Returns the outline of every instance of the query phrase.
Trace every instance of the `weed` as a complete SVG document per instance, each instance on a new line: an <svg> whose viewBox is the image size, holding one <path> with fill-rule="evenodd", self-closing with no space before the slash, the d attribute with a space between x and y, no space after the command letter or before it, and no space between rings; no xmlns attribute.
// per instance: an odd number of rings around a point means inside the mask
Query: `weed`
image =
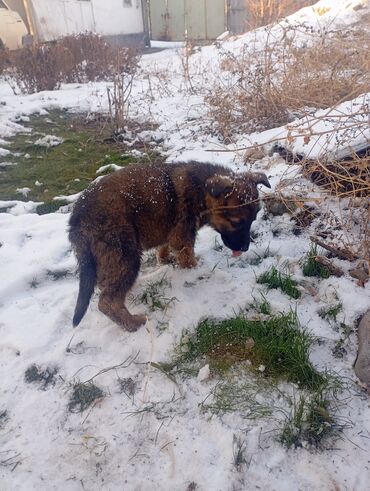
<svg viewBox="0 0 370 491"><path fill-rule="evenodd" d="M45 391L49 385L55 385L55 377L58 372L58 368L51 368L47 367L46 369L42 369L35 364L26 369L25 376L25 383L40 383L40 388Z"/></svg>
<svg viewBox="0 0 370 491"><path fill-rule="evenodd" d="M347 353L347 351L345 347L345 344L349 337L353 331L353 329L349 326L343 322L339 322L339 328L338 330L342 333L340 338L336 343L332 350L332 353L335 358L343 358ZM336 321L336 316L335 319Z"/></svg>
<svg viewBox="0 0 370 491"><path fill-rule="evenodd" d="M330 277L331 273L329 269L320 263L316 259L317 255L317 245L313 244L304 259L302 263L302 269L304 276L313 277L317 277L325 279Z"/></svg>
<svg viewBox="0 0 370 491"><path fill-rule="evenodd" d="M219 252L223 251L224 247L220 242L218 238L219 237L215 237L215 242L213 248L215 251Z"/></svg>
<svg viewBox="0 0 370 491"><path fill-rule="evenodd" d="M330 396L328 391L319 391L312 396L314 397L306 399L304 396L300 396L298 402L294 401L292 411L282 429L279 439L282 444L289 448L293 446L300 447L307 444L322 449L324 441L330 436L334 437L348 425L338 422L331 413L331 409Z"/></svg>
<svg viewBox="0 0 370 491"><path fill-rule="evenodd" d="M266 315L271 315L271 306L269 302L262 292L261 295L261 300L254 298L254 304L251 304L251 307L255 309L258 313Z"/></svg>
<svg viewBox="0 0 370 491"><path fill-rule="evenodd" d="M327 308L322 308L319 312L319 316L324 319L328 320L332 320L336 321L337 319L338 314L342 311L343 307L342 303L340 302L332 306L331 306Z"/></svg>
<svg viewBox="0 0 370 491"><path fill-rule="evenodd" d="M70 271L65 269L62 269L58 270L47 270L46 275L52 279L54 281L56 281L67 278L68 277L73 276L73 273Z"/></svg>
<svg viewBox="0 0 370 491"><path fill-rule="evenodd" d="M241 258L242 259L239 259L237 263L239 268L245 268L251 265L253 266L257 266L262 263L264 259L273 255L268 245L264 250L260 251L254 251L256 250L251 251L251 254L246 255L245 259Z"/></svg>
<svg viewBox="0 0 370 491"><path fill-rule="evenodd" d="M199 357L206 356L215 369L223 370L229 368L237 362L248 360L258 373L258 367L265 366L264 375L285 379L290 382L296 383L301 387L312 390L326 383L326 375L316 371L309 359L309 352L312 338L305 330L300 328L296 315L292 312L285 315L281 314L265 320L249 320L242 316L235 317L222 321L206 319L199 324L193 337L188 338L186 353L182 352L179 357L179 363L193 360Z"/></svg>
<svg viewBox="0 0 370 491"><path fill-rule="evenodd" d="M131 378L118 378L119 388L120 392L125 394L129 397L132 397L135 393L137 389L137 385L135 381Z"/></svg>
<svg viewBox="0 0 370 491"><path fill-rule="evenodd" d="M7 410L0 410L0 430L3 427L8 420L9 419Z"/></svg>
<svg viewBox="0 0 370 491"><path fill-rule="evenodd" d="M271 306L269 302L265 299L260 303L258 307L258 309L261 314L270 315L271 313Z"/></svg>
<svg viewBox="0 0 370 491"><path fill-rule="evenodd" d="M82 383L83 382L78 382L73 385L73 388L68 408L70 412L75 413L83 412L85 410L95 401L104 397L103 391L92 382Z"/></svg>
<svg viewBox="0 0 370 491"><path fill-rule="evenodd" d="M40 284L40 282L35 276L29 283L29 287L33 289L37 288Z"/></svg>
<svg viewBox="0 0 370 491"><path fill-rule="evenodd" d="M161 279L152 282L148 282L143 292L132 300L135 304L142 303L147 305L151 311L160 310L165 311L171 304L177 300L175 297L169 298L165 297L165 290L170 287L171 287L171 283L167 279L164 274Z"/></svg>
<svg viewBox="0 0 370 491"><path fill-rule="evenodd" d="M56 200L54 201L46 202L38 205L36 208L36 212L38 215L42 215L56 212L57 211L63 206L65 206L69 204L67 201L63 200Z"/></svg>
<svg viewBox="0 0 370 491"><path fill-rule="evenodd" d="M345 340L342 338L340 338L336 343L332 350L332 353L335 358L342 358L347 354L347 350L345 349L344 344Z"/></svg>
<svg viewBox="0 0 370 491"><path fill-rule="evenodd" d="M266 284L269 289L280 289L289 296L295 299L301 298L301 292L297 288L297 283L292 279L290 275L281 273L274 266L271 269L261 274L257 279L257 283L262 284Z"/></svg>
<svg viewBox="0 0 370 491"><path fill-rule="evenodd" d="M226 381L223 381L216 385L212 392L213 399L211 403L202 404L202 410L209 411L214 414L223 414L229 412L239 411L243 413L243 416L249 419L255 419L267 417L271 417L274 411L274 407L270 399L272 392L270 383L265 388L262 380L254 380L250 378L246 379L244 374L238 372L237 376L228 377ZM263 394L263 402L260 402L260 395Z"/></svg>
<svg viewBox="0 0 370 491"><path fill-rule="evenodd" d="M248 464L248 460L247 462L245 455L247 448L246 441L234 434L233 437L233 463L237 471L239 472L243 466L244 465Z"/></svg>

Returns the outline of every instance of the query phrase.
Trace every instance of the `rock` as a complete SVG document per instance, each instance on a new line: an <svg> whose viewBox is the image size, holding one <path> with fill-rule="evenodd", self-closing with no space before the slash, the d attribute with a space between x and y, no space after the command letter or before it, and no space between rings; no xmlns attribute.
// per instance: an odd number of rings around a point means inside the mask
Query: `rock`
<svg viewBox="0 0 370 491"><path fill-rule="evenodd" d="M278 196L274 196L270 195L265 201L265 205L267 212L274 216L280 216L286 213L291 213L294 209L293 205L288 198L284 199L283 197Z"/></svg>
<svg viewBox="0 0 370 491"><path fill-rule="evenodd" d="M244 154L244 160L245 162L250 161L255 161L263 159L266 155L262 146L254 146L252 147L247 149Z"/></svg>
<svg viewBox="0 0 370 491"><path fill-rule="evenodd" d="M305 291L310 295L314 297L317 297L318 293L318 290L312 285L310 281L304 279L300 281L300 284Z"/></svg>
<svg viewBox="0 0 370 491"><path fill-rule="evenodd" d="M360 381L370 387L370 309L364 315L361 320L358 327L358 353L356 361L354 367L355 372Z"/></svg>
<svg viewBox="0 0 370 491"><path fill-rule="evenodd" d="M369 279L369 268L366 262L367 261L360 261L355 267L349 270L349 275L358 280L358 284L363 287L365 284Z"/></svg>
<svg viewBox="0 0 370 491"><path fill-rule="evenodd" d="M207 364L200 369L197 377L198 381L202 381L201 382L206 380L209 379L210 375L210 369L208 364Z"/></svg>
<svg viewBox="0 0 370 491"><path fill-rule="evenodd" d="M245 344L245 347L247 351L252 351L255 345L255 342L253 338L252 337L248 337Z"/></svg>

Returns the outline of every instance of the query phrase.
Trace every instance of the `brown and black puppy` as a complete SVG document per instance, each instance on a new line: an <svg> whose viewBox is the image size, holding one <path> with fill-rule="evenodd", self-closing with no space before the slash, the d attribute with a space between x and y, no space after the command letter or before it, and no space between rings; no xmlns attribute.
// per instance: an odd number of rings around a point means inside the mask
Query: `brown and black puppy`
<svg viewBox="0 0 370 491"><path fill-rule="evenodd" d="M246 173L234 174L231 170L217 165L194 163L181 164L164 164L158 165L136 164L113 173L92 184L81 196L76 203L71 216L69 237L77 257L80 275L79 293L72 325L77 326L85 313L96 284L100 287L99 309L116 323L130 331L134 331L147 320L145 316L130 314L125 305L125 297L138 275L142 252L158 246L158 260L165 262L175 259L181 268L190 268L196 266L194 246L197 231L202 226L209 225L219 232L224 243L237 256L248 249L250 241L250 229L259 209L257 184L271 185L263 173Z"/></svg>

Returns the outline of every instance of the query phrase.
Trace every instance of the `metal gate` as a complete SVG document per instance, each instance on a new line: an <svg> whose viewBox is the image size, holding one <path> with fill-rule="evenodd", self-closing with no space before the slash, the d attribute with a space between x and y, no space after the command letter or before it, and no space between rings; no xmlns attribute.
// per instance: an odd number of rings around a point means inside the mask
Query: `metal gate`
<svg viewBox="0 0 370 491"><path fill-rule="evenodd" d="M235 34L239 34L243 33L247 31L248 23L248 15L247 6L248 0L228 0L228 30Z"/></svg>
<svg viewBox="0 0 370 491"><path fill-rule="evenodd" d="M185 38L197 40L214 40L226 29L226 17L225 0L149 0L150 14L151 38L155 40L180 41L184 40Z"/></svg>

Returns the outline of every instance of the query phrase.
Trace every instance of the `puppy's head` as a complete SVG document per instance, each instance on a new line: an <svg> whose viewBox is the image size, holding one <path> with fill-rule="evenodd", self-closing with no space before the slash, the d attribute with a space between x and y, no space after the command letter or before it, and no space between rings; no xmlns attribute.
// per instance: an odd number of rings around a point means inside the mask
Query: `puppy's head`
<svg viewBox="0 0 370 491"><path fill-rule="evenodd" d="M233 256L238 256L244 251L248 250L250 242L250 230L252 222L255 220L260 207L258 199L258 192L257 185L262 184L270 188L270 184L265 174L261 173L243 173L232 176L222 175L216 175L209 178L206 182L205 188L206 192L206 202L208 218L207 223L220 233L224 244L233 251Z"/></svg>

